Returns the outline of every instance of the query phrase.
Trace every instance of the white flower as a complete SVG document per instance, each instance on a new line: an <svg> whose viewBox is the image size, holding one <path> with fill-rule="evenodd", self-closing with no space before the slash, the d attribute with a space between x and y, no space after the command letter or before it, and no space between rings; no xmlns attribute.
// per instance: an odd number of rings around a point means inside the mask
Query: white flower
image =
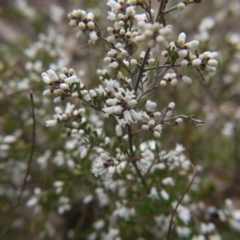
<svg viewBox="0 0 240 240"><path fill-rule="evenodd" d="M51 127L56 125L57 124L57 120L53 119L55 120L48 120L45 122L47 127Z"/></svg>
<svg viewBox="0 0 240 240"><path fill-rule="evenodd" d="M129 123L134 122L132 118L131 114L129 110L125 110L123 113L123 117L125 121L125 124L131 124Z"/></svg>
<svg viewBox="0 0 240 240"><path fill-rule="evenodd" d="M93 200L93 196L92 195L88 195L84 197L83 202L84 204L88 204L89 203Z"/></svg>
<svg viewBox="0 0 240 240"><path fill-rule="evenodd" d="M199 42L198 40L193 40L193 41L186 43L185 46L192 51L194 51L198 48Z"/></svg>
<svg viewBox="0 0 240 240"><path fill-rule="evenodd" d="M107 4L111 9L114 13L118 13L121 7L121 5L115 1L113 0L108 0Z"/></svg>
<svg viewBox="0 0 240 240"><path fill-rule="evenodd" d="M188 52L187 50L183 49L181 50L179 50L178 53L179 57L183 58L187 56Z"/></svg>
<svg viewBox="0 0 240 240"><path fill-rule="evenodd" d="M200 66L202 61L200 60L202 59L197 58L199 59L195 59L192 61L192 65L196 67Z"/></svg>
<svg viewBox="0 0 240 240"><path fill-rule="evenodd" d="M125 220L129 220L130 218L131 217L135 215L135 209L133 207L129 208L128 208L124 206L118 202L115 204L117 205L117 209L113 212L113 216L117 216L124 219Z"/></svg>
<svg viewBox="0 0 240 240"><path fill-rule="evenodd" d="M181 205L180 205L177 210L179 218L185 223L183 224L188 224L190 222L191 218L191 214L189 209Z"/></svg>
<svg viewBox="0 0 240 240"><path fill-rule="evenodd" d="M175 108L175 104L176 103L173 102L169 103L168 108L172 110L173 109Z"/></svg>
<svg viewBox="0 0 240 240"><path fill-rule="evenodd" d="M99 219L98 221L94 222L93 227L95 228L93 229L100 230L104 227L105 223L103 219Z"/></svg>
<svg viewBox="0 0 240 240"><path fill-rule="evenodd" d="M149 195L147 196L150 198L154 200L155 199L159 199L159 196L156 188L154 187L152 187Z"/></svg>
<svg viewBox="0 0 240 240"><path fill-rule="evenodd" d="M133 109L131 109L130 112L132 117L135 121L136 122L142 120L142 114L141 113L136 111Z"/></svg>
<svg viewBox="0 0 240 240"><path fill-rule="evenodd" d="M160 194L163 199L167 201L169 200L169 196L167 192L165 190L161 190Z"/></svg>
<svg viewBox="0 0 240 240"><path fill-rule="evenodd" d="M102 109L105 113L105 117L109 117L109 114L110 116L113 112L114 114L114 110L116 106L106 107L106 106Z"/></svg>
<svg viewBox="0 0 240 240"><path fill-rule="evenodd" d="M183 47L185 43L186 37L186 35L183 31L178 37L178 45L181 47Z"/></svg>
<svg viewBox="0 0 240 240"><path fill-rule="evenodd" d="M76 75L72 75L72 76L65 78L64 81L66 84L73 84L71 83L79 82L79 80Z"/></svg>
<svg viewBox="0 0 240 240"><path fill-rule="evenodd" d="M180 238L187 238L189 237L191 233L191 229L187 227L181 226L177 226L176 229L177 233Z"/></svg>
<svg viewBox="0 0 240 240"><path fill-rule="evenodd" d="M89 34L91 40L95 42L98 40L98 37L95 31L90 31Z"/></svg>
<svg viewBox="0 0 240 240"><path fill-rule="evenodd" d="M47 72L48 76L52 82L58 81L59 79L56 73L51 69L50 68Z"/></svg>
<svg viewBox="0 0 240 240"><path fill-rule="evenodd" d="M145 107L146 111L150 112L154 112L156 109L157 104L154 102L150 100L147 100Z"/></svg>
<svg viewBox="0 0 240 240"><path fill-rule="evenodd" d="M31 207L36 206L39 201L39 197L38 196L34 196L32 197L27 201L26 205L27 207Z"/></svg>
<svg viewBox="0 0 240 240"><path fill-rule="evenodd" d="M214 19L210 17L207 17L203 19L202 20L199 27L200 32L205 32L203 31L209 30L214 27L215 23L215 20Z"/></svg>
<svg viewBox="0 0 240 240"><path fill-rule="evenodd" d="M168 185L173 186L175 185L175 183L173 179L174 178L168 177L167 177L163 179L162 182L164 185Z"/></svg>
<svg viewBox="0 0 240 240"><path fill-rule="evenodd" d="M186 76L182 76L182 81L187 84L191 84L192 83L192 79L190 77Z"/></svg>

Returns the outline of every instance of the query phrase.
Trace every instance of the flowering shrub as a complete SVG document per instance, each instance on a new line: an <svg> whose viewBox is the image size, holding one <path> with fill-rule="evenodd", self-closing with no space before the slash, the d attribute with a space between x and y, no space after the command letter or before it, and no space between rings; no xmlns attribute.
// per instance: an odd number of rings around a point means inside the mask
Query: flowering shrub
<svg viewBox="0 0 240 240"><path fill-rule="evenodd" d="M16 213L18 208L27 213L32 210L33 217L32 236L38 239L166 239L222 239L221 235L232 236L240 229L240 213L229 198L216 206L209 205L207 196L212 189L208 189L202 180L206 170L196 162L196 156L186 148L177 134L180 128L185 128L187 136L194 126L202 126L206 120L206 131L211 132L211 122L217 119L218 114L225 122L225 127L220 130L227 136L233 137L239 120L239 107L234 117L229 118L208 90L217 78L218 65L224 64L224 59L218 64L218 52L217 45L208 44L211 39L211 31L217 20L209 17L204 18L195 37L183 31L178 31L179 25L172 20L176 15L181 21L181 16L197 9L202 0L191 0L182 2L161 0L153 2L145 0L106 0L108 9L106 20L96 7L86 10L79 9L71 11L68 15L70 30L65 30L76 35L78 45L82 46L81 52L89 51L88 69L66 68L70 64L75 51L67 43L67 38L50 27L45 34L40 34L37 41L23 51L27 76L22 76L20 81L11 81L9 85L2 84L1 88L10 96L17 90L19 95L18 100L26 101L26 94L20 95L28 88L41 92L43 96L31 93L31 111L21 112L20 108L12 111L12 115L20 118L21 125L12 134L2 136L0 144L2 163L3 178L6 183L1 190L5 205L12 210L9 223L4 224L4 230L1 237L7 236L12 228L19 229L27 223L20 218L25 213ZM198 111L200 103L191 103L192 107L177 107L191 100L191 87L195 91L194 85L200 85L213 100L211 105L205 104L202 113ZM237 60L239 54L238 35L229 32L226 42L235 54ZM26 1L19 1L18 11L30 19L34 19L34 9L26 5ZM61 23L64 10L53 4L50 16L55 23ZM21 162L18 158L26 158L24 150L16 157L13 148L19 149L30 149L28 161ZM7 76L3 66L7 64L8 57L14 54L9 49L2 64L3 73ZM33 127L31 140L23 136L32 124ZM91 66L90 60L101 59L97 68ZM226 84L233 82L233 74L226 77ZM226 64L230 65L231 59L225 58ZM199 102L204 101L195 93ZM215 19L221 18L221 10ZM221 3L216 1L216 5L221 7ZM9 187L13 183L15 190ZM216 106L216 114L212 109ZM195 160L189 159L191 154Z"/></svg>

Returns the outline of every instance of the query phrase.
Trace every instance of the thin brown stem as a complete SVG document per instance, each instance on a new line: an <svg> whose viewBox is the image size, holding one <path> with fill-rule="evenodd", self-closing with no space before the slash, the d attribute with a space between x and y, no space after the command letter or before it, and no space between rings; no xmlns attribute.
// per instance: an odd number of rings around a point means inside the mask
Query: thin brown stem
<svg viewBox="0 0 240 240"><path fill-rule="evenodd" d="M148 193L149 191L148 186L146 182L146 181L141 173L141 172L138 167L134 159L132 160L131 161L131 162L133 165L144 187L145 186ZM134 154L133 148L132 135L133 137L131 127L128 123L127 125L128 138L129 142L129 147L130 153L132 158Z"/></svg>
<svg viewBox="0 0 240 240"><path fill-rule="evenodd" d="M182 195L175 208L174 209L173 213L171 217L169 226L167 236L167 240L170 240L171 229L172 227L173 219L176 213L178 208L185 196L189 190L193 182L196 175L196 170L194 165L192 163L191 166L193 170L193 176L183 195Z"/></svg>
<svg viewBox="0 0 240 240"><path fill-rule="evenodd" d="M34 104L33 93L31 90L30 93L31 107L33 123L32 127L31 146L27 169L25 174L23 182L20 193L17 200L16 204L13 206L12 211L12 212L6 225L6 226L1 233L0 238L0 239L4 239L4 238L10 227L15 213L14 212L15 210L19 205L21 201L22 195L25 188L27 182L27 178L29 174L32 161L35 149L36 129L36 121L35 117Z"/></svg>
<svg viewBox="0 0 240 240"><path fill-rule="evenodd" d="M151 67L144 69L144 72L157 69L164 68L171 68L178 67L182 67L182 65L180 64L174 64L176 65L172 64L165 64L163 65L162 65ZM187 66L193 65L191 63L187 63L189 64Z"/></svg>
<svg viewBox="0 0 240 240"><path fill-rule="evenodd" d="M18 202L17 200L16 207L17 207L21 200L22 194L25 188L27 182L27 178L30 172L30 169L34 153L35 149L36 130L36 121L35 117L34 104L33 93L34 92L30 91L30 95L31 105L32 115L33 123L32 128L31 145L30 155L29 156L27 169L25 175L24 180L19 197L18 198Z"/></svg>
<svg viewBox="0 0 240 240"><path fill-rule="evenodd" d="M166 4L166 0L161 0L160 3L157 16L156 17L157 20L159 16L163 15L163 12Z"/></svg>
<svg viewBox="0 0 240 240"><path fill-rule="evenodd" d="M164 69L156 76L154 80L151 84L147 90L137 97L137 100L139 100L148 93L158 88L159 87L159 83L156 87L155 83L156 85L156 80L164 74L168 69L167 67L166 69Z"/></svg>
<svg viewBox="0 0 240 240"><path fill-rule="evenodd" d="M139 66L139 71L136 82L135 83L134 90L137 92L139 85L140 82L142 78L142 76L144 72L144 67L146 63L149 56L150 50L149 46L146 51L142 62L140 68Z"/></svg>

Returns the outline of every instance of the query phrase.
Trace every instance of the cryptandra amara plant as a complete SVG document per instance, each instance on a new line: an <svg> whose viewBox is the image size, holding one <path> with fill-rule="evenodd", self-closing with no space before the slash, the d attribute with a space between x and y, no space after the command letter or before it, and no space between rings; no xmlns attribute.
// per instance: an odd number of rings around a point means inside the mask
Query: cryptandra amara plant
<svg viewBox="0 0 240 240"><path fill-rule="evenodd" d="M59 103L67 99L72 100L66 104L66 110L56 106L54 118L45 122L48 127L52 127L62 123L66 127L62 137L68 139L63 150L70 151L82 161L88 161L91 165L91 171L96 177L96 188L92 190L93 194L84 196L83 202L87 204L96 198L100 208L107 208L107 214L103 211L93 225L93 231L89 234L88 239L146 239L150 237L158 239L170 239L170 234L189 239L221 239L214 224L209 222L209 217L211 213L203 203L192 203L190 193L198 190L199 181L194 181L195 174L199 167L194 166L184 153L184 147L178 143L175 149L168 151L164 150L160 138L165 126L179 126L185 118L199 126L204 121L182 114L174 115L175 103L171 101L164 109L159 109L158 102L152 99L152 93L166 93L167 84L175 88L178 84L190 85L192 81L191 77L181 74L186 67L198 72L200 80L205 82L204 74L214 74L217 64L217 52L206 51L202 53L198 52L199 40L186 41L186 35L183 31L173 42L170 35L174 26L166 24L166 15L175 10L183 10L191 4L201 2L201 0L192 0L180 2L176 6L168 7L171 1L163 0L158 0L158 9L153 11L151 0L108 0L107 4L109 8L107 18L112 23L106 30L101 28L95 19L93 13L82 10L74 10L68 14L69 26L77 28L76 38L87 38L87 47L102 44L106 46L106 54L103 59L104 66L96 71L100 85L91 89L84 85L81 79L73 69L64 68L60 74L50 69L42 74L43 81L50 87L43 92L44 96L55 95L54 103ZM62 214L71 209L70 199L64 196L59 199L58 213ZM234 219L234 212L229 201L225 203L227 211L214 210L222 214L222 219ZM40 189L36 189L31 199L27 202L27 206L36 206L44 194ZM61 192L64 182L55 182L56 192ZM62 151L55 159L55 163L61 165ZM202 220L193 221L197 216ZM203 218L204 210L208 212ZM129 227L125 233L125 226ZM79 100L82 105L79 109Z"/></svg>

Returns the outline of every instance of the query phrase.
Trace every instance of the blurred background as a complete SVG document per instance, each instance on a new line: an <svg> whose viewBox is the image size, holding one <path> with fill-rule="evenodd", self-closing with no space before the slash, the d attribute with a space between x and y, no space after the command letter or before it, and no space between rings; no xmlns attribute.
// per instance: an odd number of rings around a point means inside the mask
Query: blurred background
<svg viewBox="0 0 240 240"><path fill-rule="evenodd" d="M41 73L51 68L58 72L64 67L74 68L88 87L96 86L98 82L96 70L103 65L104 49L97 45L88 49L85 43L75 38L76 30L69 28L67 14L73 10L78 8L93 12L100 26L104 29L109 23L105 18L107 11L106 1L90 0L40 0L0 0L0 7L0 190L0 229L5 229L8 225L8 232L4 239L71 239L71 228L78 221L79 229L88 229L94 217L91 213L95 203L88 205L88 209L83 205L78 205L76 210L63 215L56 214L57 204L54 195L44 202L44 213L25 206L30 195L39 187L43 191L50 191L55 181L59 178L65 180L64 193L71 198L81 198L81 193L90 191L88 187L94 185L94 177L90 176L83 177L76 166L73 171L70 167L59 167L54 164L54 156L60 154L63 141L60 137L62 128L45 128L45 120L52 119L54 106L52 100L41 97L45 86L41 79ZM185 121L181 126L165 128L160 141L166 149L174 148L177 142L183 144L186 148L186 154L193 163L202 166L203 190L199 196L204 199L210 205L220 206L226 198L231 198L240 209L240 73L240 0L215 0L209 1L203 0L202 3L189 5L184 11L174 11L166 16L167 24L173 25L173 40L182 32L187 33L187 41L195 39L200 40L200 51L217 51L219 55L219 65L216 74L206 74L204 83L198 72L193 69L178 70L181 75L186 74L194 80L192 85L179 85L175 87L168 86L153 98L159 103L159 110L163 109L169 102L174 101L176 105L175 114L193 115L197 118L205 121L205 125L195 126L191 121ZM37 125L36 138L36 146L30 175L20 205L13 210L22 185L31 146L32 121L29 89L33 90ZM228 229L222 229L225 238L239 239L237 234L233 233ZM168 6L173 6L180 1L169 0ZM77 167L78 159L72 159ZM158 1L152 1L155 8Z"/></svg>

